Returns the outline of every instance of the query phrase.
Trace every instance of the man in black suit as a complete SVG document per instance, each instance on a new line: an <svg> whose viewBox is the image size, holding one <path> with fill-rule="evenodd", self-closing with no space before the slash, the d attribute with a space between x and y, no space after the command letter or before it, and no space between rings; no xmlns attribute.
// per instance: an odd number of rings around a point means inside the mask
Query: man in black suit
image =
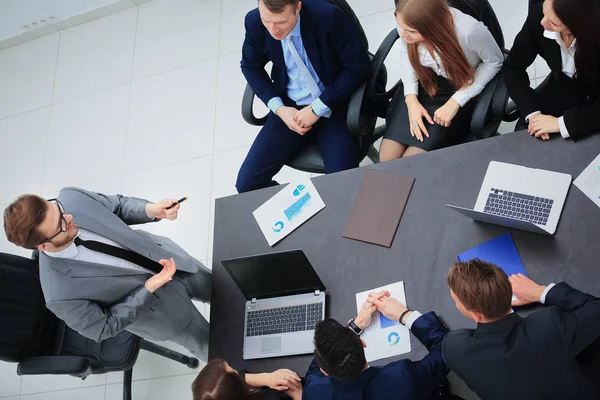
<svg viewBox="0 0 600 400"><path fill-rule="evenodd" d="M599 394L599 360L600 312L600 299L572 288L564 282L542 287L520 273L508 278L502 269L491 264L475 259L467 262L454 264L449 271L448 280L452 296L459 311L468 318L477 322L477 328L452 331L445 338L443 344L443 357L448 366L453 370L483 399L545 399L597 399ZM512 312L511 301L513 293L517 298L512 303L516 306L539 302L548 306L524 318Z"/></svg>

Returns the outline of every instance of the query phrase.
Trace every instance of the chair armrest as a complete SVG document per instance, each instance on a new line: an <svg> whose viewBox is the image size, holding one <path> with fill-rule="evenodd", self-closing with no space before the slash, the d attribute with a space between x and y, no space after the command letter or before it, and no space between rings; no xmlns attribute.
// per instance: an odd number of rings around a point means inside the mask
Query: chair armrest
<svg viewBox="0 0 600 400"><path fill-rule="evenodd" d="M43 375L47 374L58 375L70 375L83 378L87 377L92 371L89 361L85 357L69 356L52 356L48 357L34 357L25 359L18 364L17 371L17 375Z"/></svg>
<svg viewBox="0 0 600 400"><path fill-rule="evenodd" d="M495 92L493 96L491 106L493 114L495 117L507 122L511 122L516 120L520 117L520 112L514 102L510 101L508 91L502 72L500 72L501 78L497 85Z"/></svg>
<svg viewBox="0 0 600 400"><path fill-rule="evenodd" d="M363 136L373 131L377 119L375 116L366 115L363 109L364 103L368 101L365 97L366 84L362 84L359 88L351 97L348 105L347 116L347 126L351 135L355 137Z"/></svg>
<svg viewBox="0 0 600 400"><path fill-rule="evenodd" d="M250 86L247 84L243 95L241 109L242 117L248 124L256 126L262 126L265 124L269 114L261 118L254 117L253 111L254 93Z"/></svg>
<svg viewBox="0 0 600 400"><path fill-rule="evenodd" d="M375 54L372 60L372 70L369 78L367 82L367 88L366 93L369 99L377 102L383 101L387 101L392 98L394 94L400 85L400 81L395 84L389 91L385 91L379 94L376 90L376 82L381 70L385 67L384 63L395 42L400 38L396 29L393 29L386 37L381 44Z"/></svg>
<svg viewBox="0 0 600 400"><path fill-rule="evenodd" d="M498 83L492 100L491 107L494 117L507 122L512 122L518 119L520 115L520 112L516 106L516 104L510 100L507 86L503 77L503 69L498 74L501 78ZM507 49L502 49L505 61L509 53Z"/></svg>
<svg viewBox="0 0 600 400"><path fill-rule="evenodd" d="M490 136L490 132L485 131L488 113L490 111L493 99L499 82L504 80L499 72L484 88L478 97L474 108L471 120L471 125L470 127L472 135L477 139L482 139ZM495 114L493 118L496 118Z"/></svg>

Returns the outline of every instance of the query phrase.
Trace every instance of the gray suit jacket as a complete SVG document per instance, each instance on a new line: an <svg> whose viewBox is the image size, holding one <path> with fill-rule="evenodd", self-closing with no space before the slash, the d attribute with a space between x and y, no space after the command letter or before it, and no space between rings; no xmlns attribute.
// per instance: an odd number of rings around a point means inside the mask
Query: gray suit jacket
<svg viewBox="0 0 600 400"><path fill-rule="evenodd" d="M192 314L198 312L192 302L184 284L178 279L174 279L152 294L143 285L151 274L123 268L68 259L52 258L40 251L40 278L47 307L70 327L86 337L99 341L116 335L124 329L142 337L155 340L166 340L183 331L190 321ZM202 264L169 239L140 230L134 230L127 225L151 222L145 211L146 200L118 195L109 196L74 188L64 188L58 196L67 213L72 214L74 222L81 228L103 236L137 253L156 261L173 257L179 270L195 274L200 268L207 269Z"/></svg>

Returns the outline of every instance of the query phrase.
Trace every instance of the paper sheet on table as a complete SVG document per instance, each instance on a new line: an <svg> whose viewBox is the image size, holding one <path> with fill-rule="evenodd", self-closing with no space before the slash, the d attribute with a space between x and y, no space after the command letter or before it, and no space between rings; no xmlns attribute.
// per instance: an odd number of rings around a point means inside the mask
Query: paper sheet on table
<svg viewBox="0 0 600 400"><path fill-rule="evenodd" d="M598 206L600 207L600 153L592 162L577 178L573 183Z"/></svg>
<svg viewBox="0 0 600 400"><path fill-rule="evenodd" d="M253 214L270 247L285 237L325 207L325 205L315 187L310 179L306 178L289 184L274 196L253 212Z"/></svg>
<svg viewBox="0 0 600 400"><path fill-rule="evenodd" d="M365 355L368 362L408 353L411 351L410 336L410 332L408 328L396 321L390 320L377 311L373 315L371 325L362 332L361 337L366 342ZM361 308L363 304L367 299L370 292L376 292L384 290L390 291L392 297L400 301L401 303L406 304L404 285L403 281L402 281L356 294L357 312Z"/></svg>

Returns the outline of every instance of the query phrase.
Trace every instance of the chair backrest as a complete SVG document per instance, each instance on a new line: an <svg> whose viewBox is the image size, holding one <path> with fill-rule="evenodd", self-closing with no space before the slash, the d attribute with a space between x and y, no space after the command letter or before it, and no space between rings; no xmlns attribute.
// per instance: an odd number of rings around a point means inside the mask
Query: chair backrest
<svg viewBox="0 0 600 400"><path fill-rule="evenodd" d="M367 52L369 48L367 37L362 27L358 18L346 0L326 0L329 2L337 6L344 12L351 22L355 27L360 40L364 47Z"/></svg>
<svg viewBox="0 0 600 400"><path fill-rule="evenodd" d="M48 332L53 332L57 322L56 317L46 309L45 302L39 278L37 261L0 252L0 360L12 362L18 362L28 357L40 355L47 355L46 348L52 347L53 338L48 336Z"/></svg>
<svg viewBox="0 0 600 400"><path fill-rule="evenodd" d="M481 22L484 23L494 38L501 50L504 50L504 39L501 27L494 11L490 4L487 0L448 0L449 5L471 16Z"/></svg>

